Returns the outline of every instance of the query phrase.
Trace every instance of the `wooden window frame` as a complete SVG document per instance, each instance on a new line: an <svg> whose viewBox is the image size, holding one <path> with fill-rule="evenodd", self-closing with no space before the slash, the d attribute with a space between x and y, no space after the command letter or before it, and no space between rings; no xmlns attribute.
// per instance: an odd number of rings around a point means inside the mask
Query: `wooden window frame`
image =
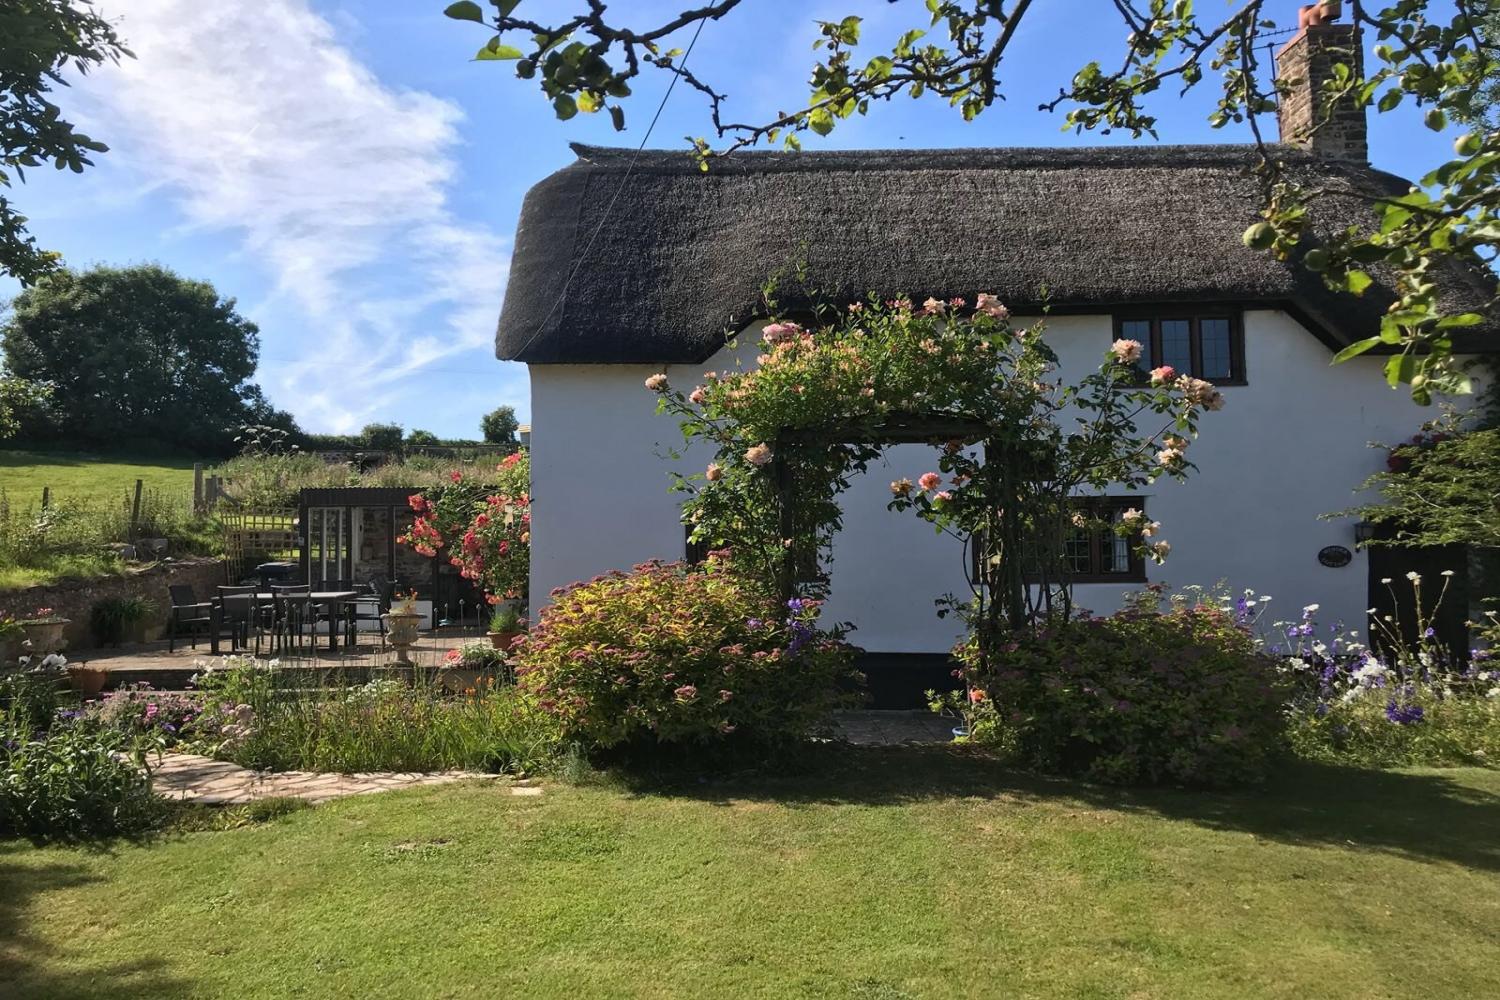
<svg viewBox="0 0 1500 1000"><path fill-rule="evenodd" d="M1151 326L1148 341L1144 343L1146 370L1159 366L1162 355L1161 325L1163 321L1187 321L1190 327L1190 344L1192 371L1185 373L1200 378L1203 368L1201 323L1205 320L1225 320L1229 323L1230 377L1206 379L1213 384L1220 386L1247 386L1243 320L1243 310L1226 308L1221 309L1161 306L1140 308L1116 312L1113 317L1114 340L1126 337L1123 329L1125 322L1147 322Z"/></svg>
<svg viewBox="0 0 1500 1000"><path fill-rule="evenodd" d="M1103 532L1095 531L1090 534L1090 572L1069 574L1066 581L1071 584L1147 584L1146 560L1138 550L1139 536L1133 539L1128 550L1128 568L1122 572L1101 573L1092 571L1102 564L1102 544L1105 536ZM1083 496L1070 498L1070 506L1097 514L1103 510L1122 511L1133 507L1145 513L1145 498L1139 495L1129 496L1108 495L1104 496ZM983 557L983 541L976 535L971 554L971 573L974 580L982 578L980 561ZM1026 582L1032 584L1039 582L1040 577L1028 572L1025 576Z"/></svg>

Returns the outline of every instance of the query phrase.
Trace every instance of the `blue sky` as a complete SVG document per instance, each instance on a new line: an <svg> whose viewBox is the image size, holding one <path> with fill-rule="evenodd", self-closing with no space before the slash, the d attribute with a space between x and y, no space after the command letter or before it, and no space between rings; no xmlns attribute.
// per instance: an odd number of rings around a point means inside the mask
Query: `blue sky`
<svg viewBox="0 0 1500 1000"><path fill-rule="evenodd" d="M559 123L532 84L514 79L509 64L470 61L487 37L479 27L442 17L443 0L275 0L206 4L195 0L99 0L139 58L81 80L62 100L86 131L113 147L84 176L37 171L12 194L43 245L62 251L71 265L160 261L185 275L210 280L262 329L261 385L309 431L350 431L370 421L392 421L449 436L475 436L480 414L504 402L529 412L525 369L495 360L491 346L522 196L532 184L573 160L569 140L636 147L668 81L663 76L642 78L627 109L628 131L616 134L602 116ZM1124 33L1108 0L1054 0L1034 6L1003 66L1008 100L968 125L939 101L898 99L806 146L811 149L1094 144L1131 141L1128 137L1062 134L1061 116L1036 111L1088 58L1118 60ZM749 120L795 105L804 94L815 20L862 14L867 47L889 43L923 11L919 0L748 0L743 9L705 27L690 64L730 95L733 113ZM1448 153L1452 137L1430 133L1405 109L1372 118L1371 162L1399 174L1418 177ZM1248 132L1207 126L1213 93L1206 89L1183 100L1164 92L1153 103L1163 143L1246 141ZM687 88L677 88L650 139L651 147L684 146L684 136L708 134L706 105ZM613 4L640 24L682 9L681 1L634 0ZM1277 20L1295 21L1297 3L1286 0ZM0 298L17 289L0 277Z"/></svg>

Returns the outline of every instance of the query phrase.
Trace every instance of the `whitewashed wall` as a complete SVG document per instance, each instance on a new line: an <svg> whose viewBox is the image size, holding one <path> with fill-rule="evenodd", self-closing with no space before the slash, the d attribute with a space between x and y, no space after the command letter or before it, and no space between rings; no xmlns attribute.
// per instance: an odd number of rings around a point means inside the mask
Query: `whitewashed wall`
<svg viewBox="0 0 1500 1000"><path fill-rule="evenodd" d="M1319 520L1319 515L1347 507L1355 499L1352 491L1384 458L1367 443L1405 440L1431 412L1412 405L1406 393L1386 388L1378 357L1330 367L1330 353L1294 320L1278 310L1245 313L1247 387L1224 387L1225 409L1205 416L1190 456L1200 468L1185 485L1162 480L1146 494L1145 507L1174 548L1165 566L1148 568L1150 579L1178 585L1227 583L1274 596L1273 607L1290 616L1309 603L1321 603L1324 619L1361 623L1368 602L1365 554L1339 570L1320 566L1316 553L1327 544L1355 548L1352 522ZM674 419L655 414L655 397L642 386L655 367L533 365L531 370L534 517L532 579L533 604L540 608L551 588L654 557L680 559L685 543L677 509L680 496L669 492L669 449L684 450ZM937 468L934 453L922 445L896 447L846 494L846 526L835 543L829 617L857 625L856 642L874 652L940 652L952 645L958 630L934 614L934 599L965 588L958 545L911 515L887 512L890 480ZM1045 334L1062 359L1064 375L1094 368L1113 337L1109 316L1053 317ZM1100 612L1115 610L1126 587L1083 584L1075 589L1079 603ZM701 366L673 366L666 371L675 384L689 388L707 370L734 366L727 350ZM702 469L711 455L688 450L678 469ZM739 353L753 357L753 343Z"/></svg>

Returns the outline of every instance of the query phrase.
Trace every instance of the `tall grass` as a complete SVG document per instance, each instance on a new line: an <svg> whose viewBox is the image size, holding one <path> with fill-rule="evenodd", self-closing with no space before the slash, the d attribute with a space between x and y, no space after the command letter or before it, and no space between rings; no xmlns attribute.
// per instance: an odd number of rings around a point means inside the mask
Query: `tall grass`
<svg viewBox="0 0 1500 1000"><path fill-rule="evenodd" d="M419 674L414 684L392 679L351 686L335 678L313 687L308 671L244 659L199 676L206 709L197 725L199 749L253 769L351 772L372 771L428 771L456 769L496 772L532 771L546 764L555 755L559 736L549 717L535 710L515 688L482 681L469 690L451 693Z"/></svg>
<svg viewBox="0 0 1500 1000"><path fill-rule="evenodd" d="M64 498L44 508L37 504L16 505L0 490L0 590L42 584L73 576L90 577L116 572L123 568L119 546L131 540L133 498L127 493L115 501ZM218 529L211 519L195 515L189 498L156 490L143 491L135 538L167 538L168 552L174 556L215 554L221 547Z"/></svg>
<svg viewBox="0 0 1500 1000"><path fill-rule="evenodd" d="M459 459L444 456L414 455L363 470L348 462L329 462L317 454L243 455L215 467L209 474L223 478L226 492L237 505L254 510L290 509L297 507L300 490L307 488L366 487L403 487L424 488L448 484L451 471L458 470L467 478L483 481L491 477L507 452L497 451Z"/></svg>

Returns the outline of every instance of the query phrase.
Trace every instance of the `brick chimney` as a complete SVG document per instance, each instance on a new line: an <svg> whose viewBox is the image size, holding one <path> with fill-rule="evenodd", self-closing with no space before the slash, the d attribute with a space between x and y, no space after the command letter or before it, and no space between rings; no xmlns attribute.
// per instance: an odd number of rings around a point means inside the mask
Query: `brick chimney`
<svg viewBox="0 0 1500 1000"><path fill-rule="evenodd" d="M1329 108L1324 95L1324 83L1333 77L1333 66L1343 62L1357 77L1362 75L1361 37L1357 25L1336 22L1342 3L1321 3L1303 6L1299 13L1299 31L1276 53L1276 77L1290 89L1281 96L1277 115L1281 141L1323 158L1364 161L1368 160L1366 111L1351 98L1342 99Z"/></svg>

